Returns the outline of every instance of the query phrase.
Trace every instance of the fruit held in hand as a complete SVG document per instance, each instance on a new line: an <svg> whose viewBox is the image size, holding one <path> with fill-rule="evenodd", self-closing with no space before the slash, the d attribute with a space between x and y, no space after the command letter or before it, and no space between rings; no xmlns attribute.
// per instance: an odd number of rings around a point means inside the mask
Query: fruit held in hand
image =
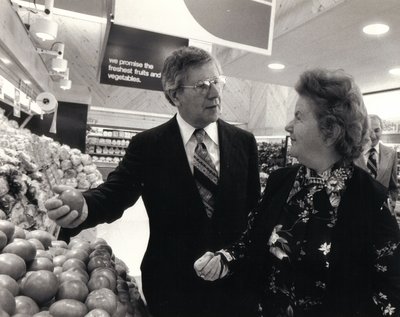
<svg viewBox="0 0 400 317"><path fill-rule="evenodd" d="M80 191L79 191L75 189L67 189L60 194L59 199L61 199L63 203L64 204L69 206L71 210L75 210L78 211L79 215L81 214L84 203L84 199L83 196Z"/></svg>

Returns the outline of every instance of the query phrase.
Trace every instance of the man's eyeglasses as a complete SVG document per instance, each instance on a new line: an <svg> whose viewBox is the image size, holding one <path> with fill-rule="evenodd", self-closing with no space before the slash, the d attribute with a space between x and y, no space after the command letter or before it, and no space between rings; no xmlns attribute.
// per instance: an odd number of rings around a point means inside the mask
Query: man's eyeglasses
<svg viewBox="0 0 400 317"><path fill-rule="evenodd" d="M193 85L184 85L179 87L185 88L189 88L194 89L198 92L200 93L204 93L204 94L208 92L210 87L211 87L211 84L214 84L218 90L222 90L226 82L226 76L224 76L220 75L220 76L208 79L202 80L197 82Z"/></svg>

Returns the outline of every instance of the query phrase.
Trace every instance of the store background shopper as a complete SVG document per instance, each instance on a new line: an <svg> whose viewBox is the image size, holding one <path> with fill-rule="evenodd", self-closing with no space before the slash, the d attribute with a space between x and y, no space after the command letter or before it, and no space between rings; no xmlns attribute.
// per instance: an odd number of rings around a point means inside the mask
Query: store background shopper
<svg viewBox="0 0 400 317"><path fill-rule="evenodd" d="M223 246L236 241L245 228L249 211L256 206L260 191L257 148L254 136L219 119L221 111L221 96L225 78L217 61L206 51L191 46L175 51L166 59L162 73L162 82L166 98L177 108L178 114L165 124L138 134L132 140L122 161L114 172L109 175L107 181L95 189L84 192L85 205L81 214L81 210L72 210L55 197L46 203L49 217L63 227L74 228L71 234L104 222L111 222L121 217L124 211L142 197L149 217L150 235L148 246L141 266L143 289L150 311L154 317L164 316L201 317L248 316L244 302L247 295L240 276L233 276L217 283L209 283L199 278L193 270L193 262L207 250L219 250ZM199 132L194 135L195 129L205 129ZM66 188L60 187L58 193Z"/></svg>
<svg viewBox="0 0 400 317"><path fill-rule="evenodd" d="M250 260L249 271L253 273L251 281L259 294L261 316L275 317L280 316L400 316L400 232L396 221L387 205L387 189L375 180L366 172L353 164L353 159L359 156L368 136L368 116L360 93L352 78L341 71L314 69L302 74L296 86L299 96L295 109L294 118L286 127L292 141L291 154L298 159L300 165L279 169L270 175L261 203L251 215L247 229L239 241L216 254L208 253L195 262L194 267L197 274L207 280L224 279L228 274L235 275L238 265L245 259Z"/></svg>
<svg viewBox="0 0 400 317"><path fill-rule="evenodd" d="M394 149L381 143L381 139L383 128L383 124L381 118L376 115L373 114L369 115L370 125L370 143L368 143L363 154L355 160L355 164L367 171L378 181L388 189L389 203L392 212L395 212L396 203L398 195L397 164L397 154Z"/></svg>

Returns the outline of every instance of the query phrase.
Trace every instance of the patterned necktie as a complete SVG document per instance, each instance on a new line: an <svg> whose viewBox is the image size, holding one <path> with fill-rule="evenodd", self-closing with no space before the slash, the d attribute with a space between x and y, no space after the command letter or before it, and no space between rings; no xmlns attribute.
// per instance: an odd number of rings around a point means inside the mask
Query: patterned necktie
<svg viewBox="0 0 400 317"><path fill-rule="evenodd" d="M215 205L215 195L218 183L218 174L205 145L203 142L205 134L205 131L202 129L197 129L194 131L194 135L197 141L197 144L195 148L193 164L194 168L194 176L196 183L198 189L204 205L206 210L207 215L210 219L212 217Z"/></svg>
<svg viewBox="0 0 400 317"><path fill-rule="evenodd" d="M375 148L371 148L369 151L369 154L367 163L367 167L370 173L373 178L376 178L377 174L377 169L376 150Z"/></svg>

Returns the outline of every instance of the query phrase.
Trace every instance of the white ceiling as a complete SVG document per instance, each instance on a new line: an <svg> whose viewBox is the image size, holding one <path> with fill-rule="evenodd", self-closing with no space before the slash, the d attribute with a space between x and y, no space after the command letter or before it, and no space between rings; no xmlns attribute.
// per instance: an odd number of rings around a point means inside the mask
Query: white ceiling
<svg viewBox="0 0 400 317"><path fill-rule="evenodd" d="M288 86L293 86L302 71L314 67L341 68L354 76L363 93L391 89L400 88L400 78L389 74L388 70L396 66L400 68L400 0L276 0L276 11L274 37L271 56L266 56L219 46L215 46L215 53L222 63L225 74L229 76ZM102 17L106 17L113 4L113 0L55 0L55 7L78 12ZM389 33L381 36L368 36L362 33L362 27L367 24L376 22L387 23L390 27ZM281 71L272 71L266 66L272 62L279 62L285 64L286 68ZM43 3L43 0L37 0L36 3ZM114 0L118 1L130 1L128 0Z"/></svg>
<svg viewBox="0 0 400 317"><path fill-rule="evenodd" d="M309 7L308 16L316 15L307 21L307 13L293 6L288 14L295 20L297 11L304 24L300 20L299 25L285 32L279 24L283 22L284 16L279 14L279 3L285 2L277 0L277 14L275 22L276 30L282 34L275 33L271 56L264 56L242 51L230 60L225 61L223 66L225 73L230 76L289 86L293 86L301 72L308 68L323 67L335 69L340 68L354 76L363 93L396 88L400 88L400 76L396 77L388 73L388 70L396 66L400 68L400 0L356 0L338 1L325 11L315 15L314 11L316 2L323 3L328 1L301 1L303 8ZM364 25L377 22L389 24L390 29L387 34L380 36L367 36L361 31ZM279 62L285 64L286 68L281 71L272 71L266 66L272 62ZM226 49L220 49L220 56L226 53Z"/></svg>

